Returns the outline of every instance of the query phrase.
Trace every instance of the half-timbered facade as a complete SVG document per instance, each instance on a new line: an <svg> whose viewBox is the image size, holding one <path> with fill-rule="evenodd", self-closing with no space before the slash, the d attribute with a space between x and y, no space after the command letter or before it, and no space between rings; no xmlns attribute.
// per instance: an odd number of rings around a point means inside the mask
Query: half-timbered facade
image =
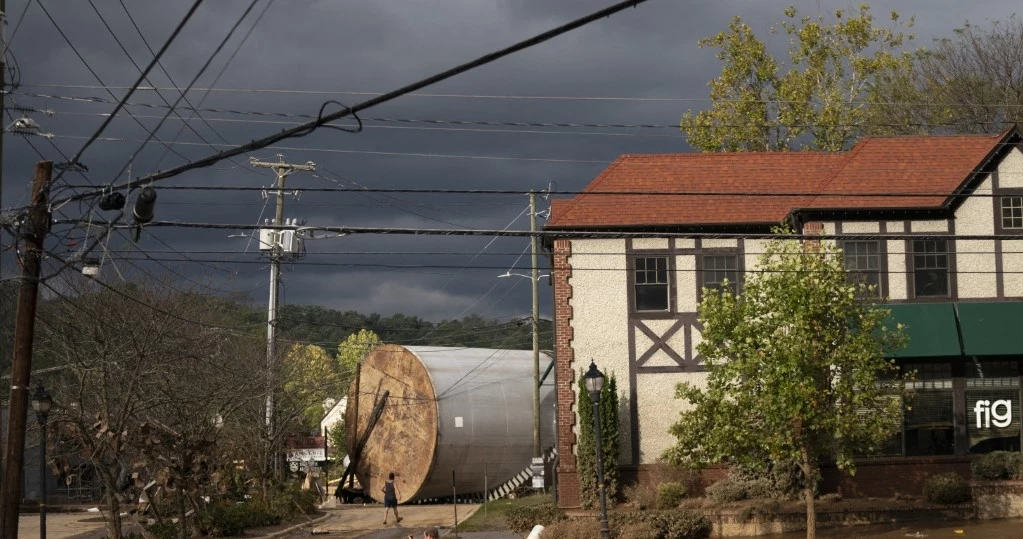
<svg viewBox="0 0 1023 539"><path fill-rule="evenodd" d="M766 241L754 238L784 221L803 233L820 232L843 247L846 267L854 277L877 284L879 297L891 306L894 319L909 325L910 344L896 356L902 364L917 371L915 404L905 413L903 430L883 456L862 461L855 481L825 470L825 488L870 495L912 491L934 469L967 471L971 455L998 449L1020 450L1020 363L1023 353L1023 209L1023 143L1017 128L995 136L883 137L864 139L846 152L623 155L574 198L555 201L546 230L552 234L558 391L559 504L567 508L578 504L578 481L575 475L576 377L592 360L606 373L616 373L622 395L620 464L626 477L640 478L674 441L668 431L685 404L674 399L674 385L683 380L698 383L706 377L697 350L701 328L696 315L702 289L729 286L741 291L745 274L755 270ZM593 231L623 233L611 238L557 236L559 231Z"/></svg>

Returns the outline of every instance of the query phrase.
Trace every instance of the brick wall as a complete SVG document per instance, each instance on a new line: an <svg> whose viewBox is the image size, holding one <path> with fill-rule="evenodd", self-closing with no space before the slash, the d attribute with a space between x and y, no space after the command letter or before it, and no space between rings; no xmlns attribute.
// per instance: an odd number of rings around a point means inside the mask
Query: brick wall
<svg viewBox="0 0 1023 539"><path fill-rule="evenodd" d="M555 352L557 383L557 446L559 458L558 472L558 505L566 509L580 506L579 481L576 469L576 459L574 451L576 440L574 429L576 418L574 408L575 400L575 374L573 369L574 353L572 346L573 333L572 324L572 309L570 302L572 291L569 281L572 271L569 259L571 252L571 240L554 240L554 286Z"/></svg>
<svg viewBox="0 0 1023 539"><path fill-rule="evenodd" d="M939 473L954 472L966 479L971 479L970 463L973 459L967 456L948 457L907 457L863 460L856 463L856 476L849 476L841 472L833 465L825 465L822 469L821 493L839 492L845 497L892 497L897 493L915 495L921 495L924 479Z"/></svg>

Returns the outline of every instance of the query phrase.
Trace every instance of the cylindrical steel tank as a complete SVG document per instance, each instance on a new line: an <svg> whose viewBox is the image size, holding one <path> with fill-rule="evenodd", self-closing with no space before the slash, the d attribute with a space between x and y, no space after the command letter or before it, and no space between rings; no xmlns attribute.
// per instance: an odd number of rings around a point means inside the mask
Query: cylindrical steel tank
<svg viewBox="0 0 1023 539"><path fill-rule="evenodd" d="M533 426L532 403L533 360L532 351L383 345L371 352L362 364L358 396L353 382L346 411L347 449L352 451L359 436L365 432L375 405L386 390L388 396L380 418L370 433L355 471L356 477L372 497L382 499L381 489L390 472L395 473L400 502L446 497L453 495L452 470L458 495L484 492L484 481L490 490L498 487L530 466L533 454ZM554 392L553 375L541 387L541 442L545 451L554 445ZM541 375L553 360L548 354L541 354Z"/></svg>

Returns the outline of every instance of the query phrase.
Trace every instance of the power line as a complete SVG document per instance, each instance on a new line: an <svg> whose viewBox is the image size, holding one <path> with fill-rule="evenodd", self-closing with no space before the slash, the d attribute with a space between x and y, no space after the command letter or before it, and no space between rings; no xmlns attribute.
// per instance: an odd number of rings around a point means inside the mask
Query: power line
<svg viewBox="0 0 1023 539"><path fill-rule="evenodd" d="M581 228L531 231L526 230L466 229L448 229L393 227L367 227L312 225L293 226L266 224L262 225L168 221L153 221L144 226L149 227L179 227L184 228L249 230L264 229L327 232L340 235L357 234L441 236L475 236L536 237L556 239L605 238L616 239L633 238L744 239L841 240L906 239L925 240L929 239L980 240L993 240L997 239L1018 240L1020 235L1010 234L978 234L922 233L908 234L904 233L876 234L853 233L843 234L801 234L742 232L676 232L660 230L638 231L617 231ZM95 224L114 228L133 228L137 226L105 222ZM85 224L78 220L53 220L54 224ZM659 225L659 227L676 227L671 225Z"/></svg>
<svg viewBox="0 0 1023 539"><path fill-rule="evenodd" d="M130 98L145 79L158 60L176 38L198 8L203 0L196 0L165 42L157 54L142 72L139 77L120 100L110 115L95 131L72 158L69 162L70 165L76 165L84 152L96 138L98 138L120 110L124 107L124 103ZM92 69L73 45L46 9L41 0L37 3L56 28L60 34L87 68L100 83L104 84L97 74ZM139 122L141 126L149 132L151 137L155 137L155 133L147 129Z"/></svg>
<svg viewBox="0 0 1023 539"><path fill-rule="evenodd" d="M563 163L610 164L609 160L590 160L574 159L476 155L429 153L423 152L402 152L359 150L348 150L333 148L318 148L269 145L259 147L283 151L296 151L389 156L417 157L422 158L441 158L483 160L506 160ZM231 144L205 143L178 141L166 141L156 140L152 142L173 146L206 146L239 148ZM109 142L132 142L145 144L151 141L114 137L101 137L97 140ZM145 177L146 181L156 181L179 174L175 173L168 176L163 173L159 172ZM138 187L140 180L134 180L131 185L126 184L110 187L114 190ZM55 138L72 139L83 139L87 137L71 135L55 135ZM235 152L228 150L231 155L216 160L225 160L237 154L247 152ZM75 201L92 195L70 197Z"/></svg>
<svg viewBox="0 0 1023 539"><path fill-rule="evenodd" d="M507 269L507 266L500 265L478 266L468 266L453 264L398 264L343 262L303 262L301 266L322 267L367 268L402 270L407 269L465 269L494 271ZM1023 270L960 270L953 268L948 269L958 274L1023 274ZM575 272L626 272L621 267L590 267L573 265L571 269ZM228 264L265 264L265 262L249 260L230 260L218 259L201 261ZM119 258L120 260L182 262L188 262L191 260L171 258ZM748 273L799 273L803 270L784 270L754 269ZM694 268L674 268L666 270L671 273L703 273L707 271ZM886 270L872 270L867 273L905 274L908 270L894 269ZM531 267L513 267L512 270L528 271ZM862 273L850 269L844 273ZM467 310L460 313L457 317L465 314ZM960 253L966 255L972 253Z"/></svg>
<svg viewBox="0 0 1023 539"><path fill-rule="evenodd" d="M733 197L771 197L775 198L794 197L857 198L923 198L952 197L957 195L949 191L899 192L856 192L846 191L832 192L810 191L729 191L707 190L662 190L648 191L598 190L555 190L545 192L551 195L584 196L638 196L647 197L670 196L710 196ZM444 195L489 195L512 196L527 195L528 191L512 189L449 189L427 188L333 188L296 187L287 189L292 192L382 193L398 193ZM171 186L163 185L160 190L207 191L266 191L264 187L195 185L189 186ZM976 190L959 196L969 197L998 198L1011 195L993 193ZM865 210L890 210L894 208L849 208ZM71 185L76 189L94 188L90 185ZM1006 172L999 172L1000 176L1006 176Z"/></svg>
<svg viewBox="0 0 1023 539"><path fill-rule="evenodd" d="M717 99L709 97L635 96L598 96L552 95L490 94L447 93L424 93L414 92L406 95L410 97L503 100L579 101L606 101L650 103L689 103L710 102L776 104L803 104L806 100L789 100L767 99L751 100L741 99ZM380 92L345 90L315 90L260 88L211 88L210 91L229 93L282 94L293 95L341 95L364 96L383 96L388 94ZM849 105L929 106L936 107L991 107L1022 108L1023 104L995 103L970 103L915 101L879 101L845 100L838 103ZM76 89L120 89L124 87L48 83L24 84L24 87ZM139 90L159 91L176 90L171 87L143 87Z"/></svg>
<svg viewBox="0 0 1023 539"><path fill-rule="evenodd" d="M368 117L362 119L364 123L386 123L521 128L581 128L666 130L681 131L680 124L607 123L579 122L542 122L443 119ZM1004 121L977 121L964 122L830 123L784 124L788 127L811 128L833 127L858 128L886 127L904 127L937 128L988 125L994 127L1006 125ZM507 129L447 129L435 127L383 126L366 125L365 128L503 133L597 135L614 136L634 136L679 138L682 134L666 135L619 133ZM196 109L187 107L186 110L227 114L304 119L315 118L314 115L211 108ZM56 96L14 90L11 94L93 103L113 102L99 98L81 98L65 96ZM288 125L296 125L295 122L251 119L211 118L212 122ZM777 124L746 124L717 124L709 126L701 126L700 130L764 127L772 127ZM101 112L54 111L55 115L104 116ZM153 108L166 108L162 105L136 102L127 106ZM135 115L139 118L155 118L155 116Z"/></svg>
<svg viewBox="0 0 1023 539"><path fill-rule="evenodd" d="M352 115L358 120L358 113L484 65L519 51L529 48L592 22L645 2L647 0L626 0L500 50L490 53L468 62L350 107L344 107L339 111L324 115L325 107L336 102L330 101L323 104L316 120L280 132L231 149L174 167L168 170L152 174L118 185L114 189L131 188L175 176L192 169L207 167L225 159L267 147L285 139L304 136L321 127L343 128L329 124ZM71 198L76 200L100 195L104 190L99 190L91 193L76 195ZM60 204L63 200L54 200L53 204Z"/></svg>
<svg viewBox="0 0 1023 539"><path fill-rule="evenodd" d="M177 107L194 85L209 67L213 60L220 52L234 34L237 29L248 15L252 11L259 0L252 0L249 5L207 59L189 83L188 87L181 93L169 110L157 124L147 137L131 155L135 155L142 151L147 144L155 137L155 133L160 129L169 116L175 112L175 107ZM171 37L154 57L147 70L151 68L158 60L173 38L173 33ZM131 158L112 179L115 180L131 166ZM193 10L198 7L202 0L196 0ZM210 143L206 142L207 146L214 147ZM180 30L184 23L175 30ZM172 141L167 144L178 144ZM108 121L113 118L113 113Z"/></svg>

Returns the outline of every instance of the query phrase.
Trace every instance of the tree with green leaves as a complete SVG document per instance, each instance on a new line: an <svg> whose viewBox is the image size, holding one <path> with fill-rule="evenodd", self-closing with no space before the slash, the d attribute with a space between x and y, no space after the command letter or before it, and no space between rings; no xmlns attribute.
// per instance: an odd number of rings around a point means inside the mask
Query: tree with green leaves
<svg viewBox="0 0 1023 539"><path fill-rule="evenodd" d="M699 46L717 49L717 57L723 64L721 74L709 83L711 108L700 112L686 111L679 125L691 146L703 152L732 151L845 150L858 136L870 131L867 120L879 120L871 112L872 106L885 97L876 91L875 81L897 78L911 71L915 55L903 49L914 36L905 32L914 21L901 22L898 12L891 12L889 26L878 25L868 5L862 4L855 12L835 11L833 21L802 16L791 6L785 10L785 19L780 26L789 39L787 63L772 55L765 42L740 17L735 17L726 31L699 41Z"/></svg>
<svg viewBox="0 0 1023 539"><path fill-rule="evenodd" d="M301 423L305 432L319 432L319 421L329 409L329 399L335 398L345 388L345 377L340 373L335 361L323 347L310 344L294 344L287 354L284 369L284 394L280 396L281 404L277 406L301 411Z"/></svg>
<svg viewBox="0 0 1023 539"><path fill-rule="evenodd" d="M756 270L747 277L741 295L733 295L728 288L705 289L698 316L704 328L698 350L707 363L707 384L680 383L675 395L689 404L671 431L678 441L664 456L673 463L700 466L719 463L762 469L769 463L795 463L801 474L807 513L807 538L815 538L814 489L820 477L820 461L834 459L842 472L855 473L853 456L875 453L900 429L902 393L906 390L891 354L906 345L902 325L890 328L885 324L890 311L877 306L875 288L848 278L839 249L828 242L783 239L769 243Z"/></svg>
<svg viewBox="0 0 1023 539"><path fill-rule="evenodd" d="M577 467L580 484L580 500L583 508L593 508L599 503L599 496L596 469L596 451L592 400L585 386L585 382L581 371L577 390L578 396L577 408L579 413L579 436L576 449ZM605 486L608 503L613 505L618 492L619 480L618 460L619 454L619 405L616 378L612 372L607 378L600 395L600 418Z"/></svg>
<svg viewBox="0 0 1023 539"><path fill-rule="evenodd" d="M340 371L349 375L353 374L357 365L375 348L380 344L380 339L374 331L366 329L361 329L356 333L350 334L343 342L339 344L336 357L338 365Z"/></svg>

